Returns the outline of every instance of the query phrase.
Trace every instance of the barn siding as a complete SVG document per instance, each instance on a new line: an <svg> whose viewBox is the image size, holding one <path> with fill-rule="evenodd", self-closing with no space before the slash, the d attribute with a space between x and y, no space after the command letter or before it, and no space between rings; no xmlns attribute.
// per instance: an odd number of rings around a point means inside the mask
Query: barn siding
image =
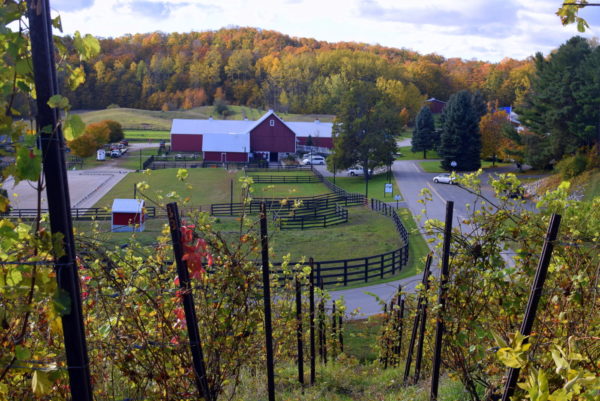
<svg viewBox="0 0 600 401"><path fill-rule="evenodd" d="M275 152L296 152L295 142L296 138L295 133L275 116L270 116L250 132L250 146L252 152L262 151ZM274 120L274 126L270 126L270 121Z"/></svg>
<svg viewBox="0 0 600 401"><path fill-rule="evenodd" d="M333 143L332 138L316 137L312 137L313 146L321 147L325 147L330 149L333 148ZM306 145L306 143L308 139L308 137L298 137L298 144L301 145Z"/></svg>
<svg viewBox="0 0 600 401"><path fill-rule="evenodd" d="M119 213L117 212L113 214L113 225L121 225L140 224L140 220L141 214L133 213Z"/></svg>
<svg viewBox="0 0 600 401"><path fill-rule="evenodd" d="M243 152L204 152L203 159L210 162L223 162L221 155L222 153L226 153L226 162L248 162L248 154Z"/></svg>
<svg viewBox="0 0 600 401"><path fill-rule="evenodd" d="M181 134L171 134L171 151L190 152L202 152L202 135L200 134L195 135Z"/></svg>

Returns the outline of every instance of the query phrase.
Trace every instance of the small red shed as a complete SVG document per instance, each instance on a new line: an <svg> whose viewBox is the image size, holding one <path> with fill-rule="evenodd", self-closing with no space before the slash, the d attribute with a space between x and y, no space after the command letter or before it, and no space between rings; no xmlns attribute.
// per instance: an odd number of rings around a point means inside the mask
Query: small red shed
<svg viewBox="0 0 600 401"><path fill-rule="evenodd" d="M144 200L138 199L114 199L112 207L111 228L111 232L140 232L144 231L145 225Z"/></svg>

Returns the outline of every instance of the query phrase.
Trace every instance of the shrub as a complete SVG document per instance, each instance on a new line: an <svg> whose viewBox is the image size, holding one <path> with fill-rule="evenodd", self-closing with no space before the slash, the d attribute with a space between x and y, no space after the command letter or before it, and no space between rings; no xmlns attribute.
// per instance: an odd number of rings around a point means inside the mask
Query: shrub
<svg viewBox="0 0 600 401"><path fill-rule="evenodd" d="M569 179L577 176L586 170L587 160L584 154L577 154L577 155L565 158L556 164L556 168L560 173L563 179Z"/></svg>

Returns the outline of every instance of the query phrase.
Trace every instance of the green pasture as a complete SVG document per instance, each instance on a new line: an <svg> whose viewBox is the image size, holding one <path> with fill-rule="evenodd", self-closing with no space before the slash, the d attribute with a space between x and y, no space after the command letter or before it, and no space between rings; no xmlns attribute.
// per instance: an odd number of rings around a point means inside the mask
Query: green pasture
<svg viewBox="0 0 600 401"><path fill-rule="evenodd" d="M393 175L391 175L391 181L393 190L393 194L384 194L385 184L388 183L386 172L372 176L369 180L368 187L368 196L386 202L393 202L395 195L401 194ZM365 194L365 181L364 176L348 177L341 177L337 176L335 182L336 185L351 193L356 193ZM329 180L333 182L333 178L329 176Z"/></svg>
<svg viewBox="0 0 600 401"><path fill-rule="evenodd" d="M143 191L149 205L155 202L160 203L167 203L177 198L169 195L173 191L183 199L189 198L189 204L196 206L216 203L229 202L230 196L231 180L233 180L233 191L234 201L239 201L241 193L241 188L239 184L240 171L230 172L224 169L188 169L188 178L184 181L179 181L176 177L178 169L164 169L145 172L131 172L116 185L102 198L97 203L94 207L111 207L113 198L129 198L133 196L134 185L141 182L146 182L149 186L148 190Z"/></svg>
<svg viewBox="0 0 600 401"><path fill-rule="evenodd" d="M440 160L430 160L426 161L420 161L419 164L424 171L430 173L442 173L447 171L442 168L440 164ZM481 169L487 169L495 167L500 167L509 165L512 163L496 162L494 167L492 161L482 160L481 163Z"/></svg>
<svg viewBox="0 0 600 401"><path fill-rule="evenodd" d="M156 130L124 130L125 138L131 141L149 141L147 140L156 141L164 140L169 141L170 139L170 131Z"/></svg>

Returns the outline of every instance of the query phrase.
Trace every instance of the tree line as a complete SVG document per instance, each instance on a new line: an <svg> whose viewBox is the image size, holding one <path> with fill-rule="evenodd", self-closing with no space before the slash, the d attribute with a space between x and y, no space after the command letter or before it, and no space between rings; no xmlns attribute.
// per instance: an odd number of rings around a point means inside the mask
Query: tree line
<svg viewBox="0 0 600 401"><path fill-rule="evenodd" d="M443 57L436 54L422 55L414 51L352 42L331 43L304 38L295 38L273 31L250 28L234 28L215 31L164 34L158 33L127 35L115 38L100 39L102 53L84 63L73 56L66 61L74 66L83 65L87 80L79 89L71 90L66 79L62 79L62 89L75 109L101 109L113 105L154 110L184 109L221 102L298 113L335 113L346 83L357 79L373 82L393 94L392 99L401 105L408 119L414 119L425 99L432 97L447 101L451 94L463 89L480 91L489 99L498 100L502 106L520 102L529 88L533 69L533 61L508 59L496 63ZM64 41L66 48L72 46L72 38L66 37Z"/></svg>

